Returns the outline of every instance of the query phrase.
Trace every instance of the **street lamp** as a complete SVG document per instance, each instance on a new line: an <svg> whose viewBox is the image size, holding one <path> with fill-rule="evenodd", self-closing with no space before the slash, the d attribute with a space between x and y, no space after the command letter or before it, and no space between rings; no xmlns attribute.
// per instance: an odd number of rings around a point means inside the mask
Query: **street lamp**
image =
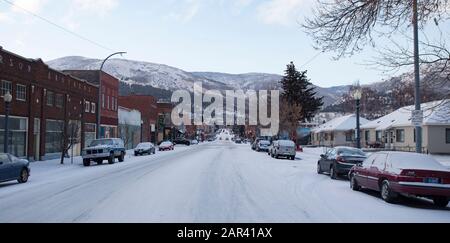
<svg viewBox="0 0 450 243"><path fill-rule="evenodd" d="M9 121L10 105L12 101L13 98L9 91L4 95L5 109L5 118L4 125L5 129L4 134L4 153L8 153L9 151L8 144L9 146L9 141L8 137L9 131Z"/></svg>
<svg viewBox="0 0 450 243"><path fill-rule="evenodd" d="M107 60L116 55L122 55L127 53L125 52L117 52L110 55L106 58L104 60L101 65L99 72L99 82L98 97L98 101L99 103L97 107L97 139L100 139L101 135L101 110L103 106L102 93L102 74L103 68Z"/></svg>
<svg viewBox="0 0 450 243"><path fill-rule="evenodd" d="M354 92L353 93L353 98L355 99L356 103L356 125L356 142L357 148L361 149L361 140L360 121L360 105L362 97L362 91L359 85L358 83L358 85Z"/></svg>

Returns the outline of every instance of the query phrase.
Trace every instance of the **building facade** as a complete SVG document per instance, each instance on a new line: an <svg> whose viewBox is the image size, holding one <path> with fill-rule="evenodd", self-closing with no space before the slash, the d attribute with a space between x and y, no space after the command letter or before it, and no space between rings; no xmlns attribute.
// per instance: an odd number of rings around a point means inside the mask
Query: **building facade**
<svg viewBox="0 0 450 243"><path fill-rule="evenodd" d="M97 99L98 88L96 85L49 68L43 61L26 58L0 48L0 96L2 97L9 92L14 97L11 104L9 137L9 152L19 157L37 160L59 156L68 141L73 141L75 155L79 155L83 147L89 143L95 133L96 113ZM5 110L5 106L3 103L0 107L0 145L3 146Z"/></svg>
<svg viewBox="0 0 450 243"><path fill-rule="evenodd" d="M118 137L118 128L119 122L118 118L119 96L119 80L106 72L102 72L101 77L102 77L101 88L101 97L100 101L101 109L101 131L100 129L101 138L114 138ZM100 74L100 70L65 70L64 73L71 75L78 78L97 85L99 84Z"/></svg>
<svg viewBox="0 0 450 243"><path fill-rule="evenodd" d="M119 136L124 142L126 149L132 149L136 147L140 143L144 140L142 138L143 130L143 125L142 127L143 122L141 114L138 110L129 109L124 107L119 106L118 110L119 118Z"/></svg>
<svg viewBox="0 0 450 243"><path fill-rule="evenodd" d="M148 142L157 143L157 131L158 109L157 102L156 98L151 96L137 95L131 95L127 96L119 96L119 106L125 107L129 109L133 109L137 110L141 113L142 119L142 142Z"/></svg>
<svg viewBox="0 0 450 243"><path fill-rule="evenodd" d="M416 150L416 131L411 121L412 113L414 106L402 108L376 120L362 126L362 139L364 145L369 148L377 148L412 152ZM422 104L422 109L424 112L424 122L422 128L423 147L422 149L424 153L443 154L450 154L450 100L443 100Z"/></svg>

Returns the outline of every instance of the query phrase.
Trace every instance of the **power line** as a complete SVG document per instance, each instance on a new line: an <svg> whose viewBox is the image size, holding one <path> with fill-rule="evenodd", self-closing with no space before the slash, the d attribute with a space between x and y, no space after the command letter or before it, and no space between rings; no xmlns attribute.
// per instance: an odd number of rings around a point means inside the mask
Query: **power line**
<svg viewBox="0 0 450 243"><path fill-rule="evenodd" d="M299 67L302 68L303 68L314 61L320 56L324 53L322 52L320 52L318 53L310 59L305 63L304 64Z"/></svg>
<svg viewBox="0 0 450 243"><path fill-rule="evenodd" d="M81 35L62 26L53 22L50 20L37 14L30 11L8 0L1 0L4 2L23 11L28 14L41 20L59 29L76 37L83 40L88 42L96 46L109 51L113 51L113 50L99 43L89 39Z"/></svg>

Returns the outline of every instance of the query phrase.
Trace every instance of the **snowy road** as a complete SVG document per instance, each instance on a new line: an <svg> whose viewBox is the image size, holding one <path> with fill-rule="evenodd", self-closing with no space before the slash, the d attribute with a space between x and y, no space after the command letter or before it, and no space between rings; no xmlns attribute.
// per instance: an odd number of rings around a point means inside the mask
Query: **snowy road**
<svg viewBox="0 0 450 243"><path fill-rule="evenodd" d="M0 185L0 222L173 222L177 223L202 222L223 222L228 223L241 222L450 222L450 207L445 210L435 208L430 202L416 199L409 199L398 205L389 205L382 201L375 192L360 193L351 191L346 180L332 181L328 176L315 174L315 165L320 151L316 149L308 149L294 161L273 159L265 154L252 151L248 145L236 145L227 141L223 141L188 147L180 147L172 152L161 152L154 156L140 157L128 156L125 163L84 168L78 164L59 167L55 164L37 164L32 167L32 176L28 184L4 183Z"/></svg>

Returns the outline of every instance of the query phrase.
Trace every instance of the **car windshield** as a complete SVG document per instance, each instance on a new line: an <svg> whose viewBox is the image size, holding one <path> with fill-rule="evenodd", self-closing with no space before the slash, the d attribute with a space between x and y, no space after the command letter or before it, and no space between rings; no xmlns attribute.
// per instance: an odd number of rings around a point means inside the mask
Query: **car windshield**
<svg viewBox="0 0 450 243"><path fill-rule="evenodd" d="M359 149L347 148L342 148L338 150L338 155L342 156L359 157L366 157L366 155L363 151Z"/></svg>
<svg viewBox="0 0 450 243"><path fill-rule="evenodd" d="M91 142L90 147L94 147L104 145L112 145L114 144L112 139L103 139L101 140L95 140Z"/></svg>
<svg viewBox="0 0 450 243"><path fill-rule="evenodd" d="M280 142L279 140L279 145L285 147L295 147L295 143L293 141L285 140L281 140Z"/></svg>
<svg viewBox="0 0 450 243"><path fill-rule="evenodd" d="M150 143L142 143L138 145L137 148L148 148L152 146L152 144Z"/></svg>
<svg viewBox="0 0 450 243"><path fill-rule="evenodd" d="M262 145L270 145L270 142L266 140L263 140L259 142L261 146Z"/></svg>
<svg viewBox="0 0 450 243"><path fill-rule="evenodd" d="M412 153L400 153L398 154L394 154L390 155L390 161L392 166L396 169L409 169L430 170L441 170L450 171L446 167L433 158L427 155L416 154Z"/></svg>

